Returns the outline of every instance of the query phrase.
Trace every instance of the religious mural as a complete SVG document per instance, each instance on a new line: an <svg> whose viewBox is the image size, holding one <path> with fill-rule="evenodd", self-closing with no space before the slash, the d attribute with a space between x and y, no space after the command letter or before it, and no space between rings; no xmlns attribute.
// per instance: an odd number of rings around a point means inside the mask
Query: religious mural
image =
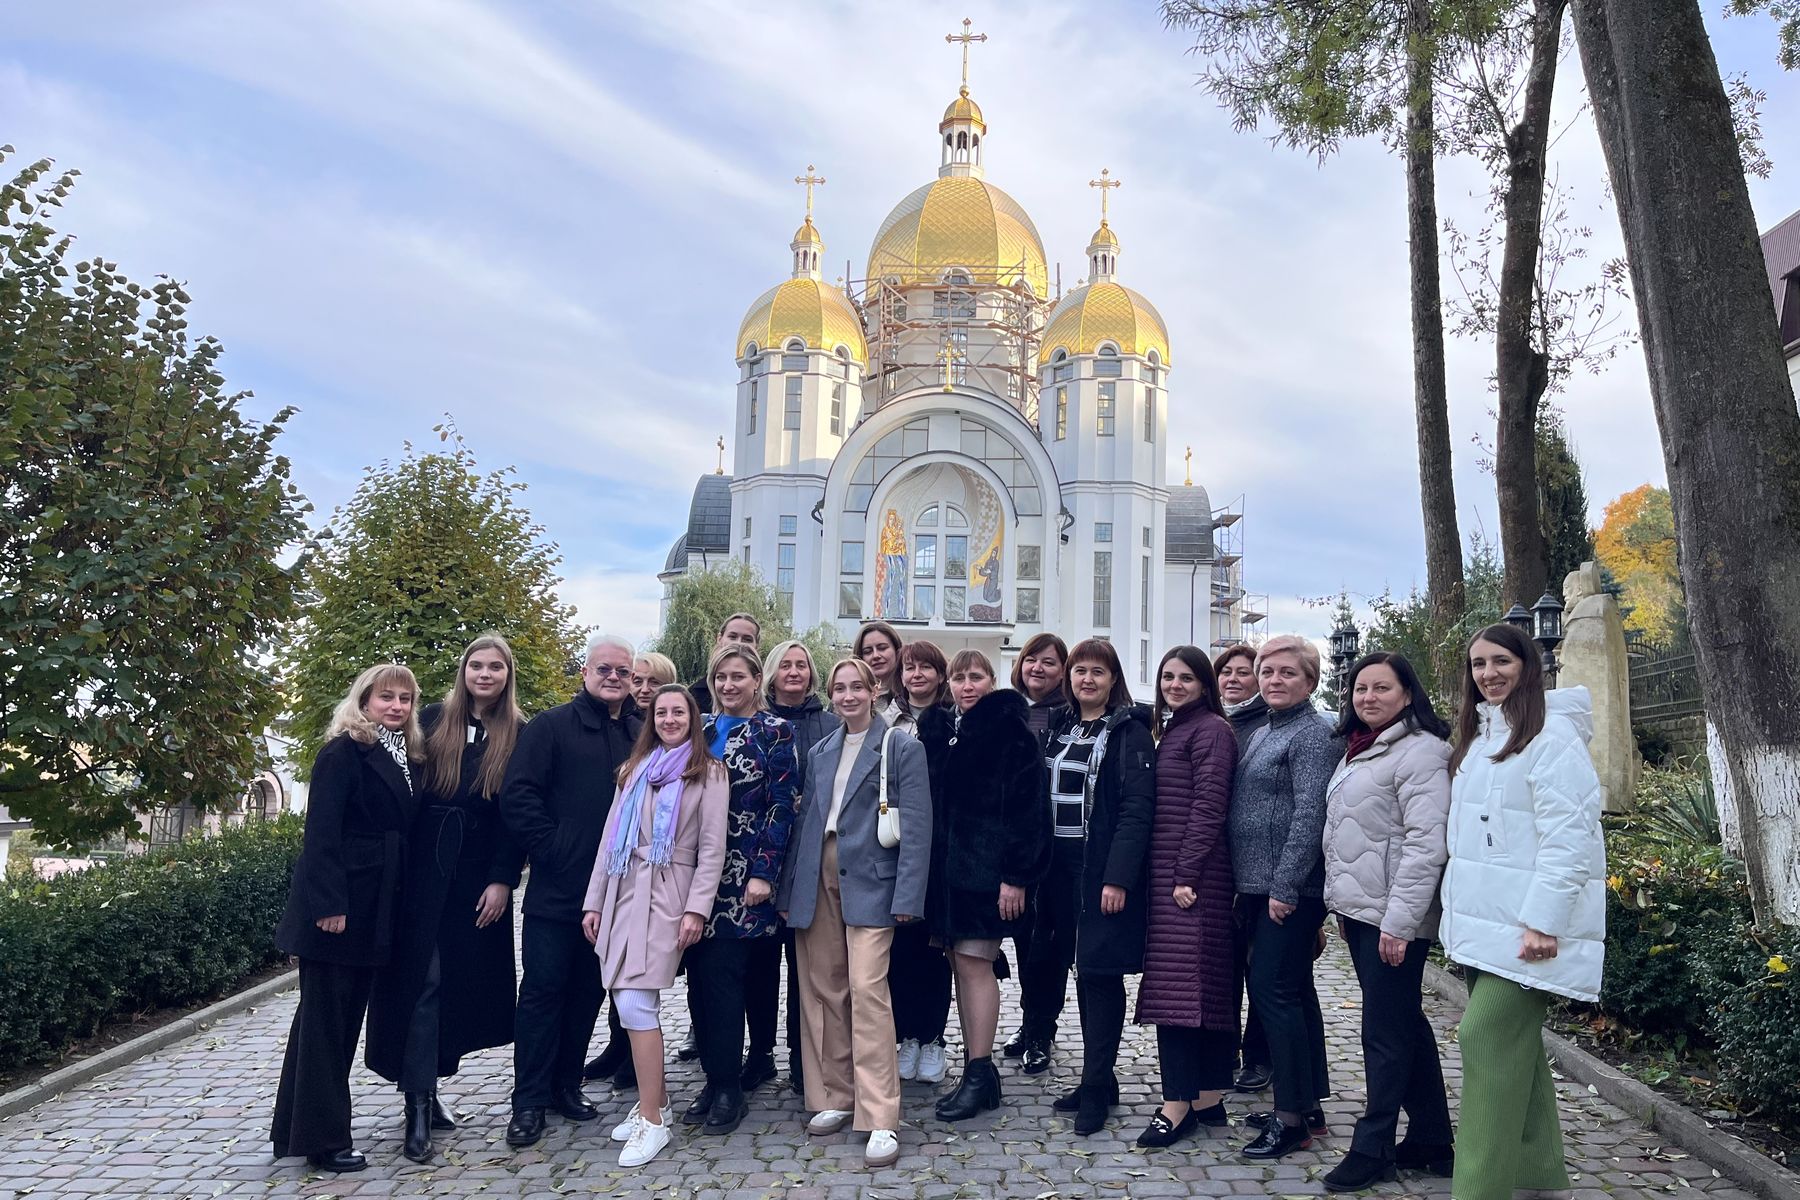
<svg viewBox="0 0 1800 1200"><path fill-rule="evenodd" d="M999 495L975 472L959 465L938 463L911 472L895 486L883 505L875 569L874 616L883 619L928 621L941 612L947 621L984 623L1003 621L1005 572L1004 513Z"/></svg>
<svg viewBox="0 0 1800 1200"><path fill-rule="evenodd" d="M881 528L876 566L875 607L874 614L878 619L903 620L907 619L908 571L907 544L902 521L897 511L891 507L885 511Z"/></svg>

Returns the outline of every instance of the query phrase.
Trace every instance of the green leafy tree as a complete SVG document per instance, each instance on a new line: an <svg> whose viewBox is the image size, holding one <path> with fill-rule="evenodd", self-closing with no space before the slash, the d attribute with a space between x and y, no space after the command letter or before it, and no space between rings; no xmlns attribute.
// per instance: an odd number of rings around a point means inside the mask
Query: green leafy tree
<svg viewBox="0 0 1800 1200"><path fill-rule="evenodd" d="M511 467L481 474L472 451L449 423L434 429L446 449L420 454L408 443L400 461L369 467L353 497L335 513L305 581L311 596L284 662L296 761L307 768L321 745L333 709L362 668L379 661L397 661L411 668L420 680L420 705L441 697L451 685L464 647L490 628L507 636L515 654L519 703L529 715L561 702L573 692L571 673L580 656L584 631L557 596L559 553L517 498L524 488Z"/></svg>
<svg viewBox="0 0 1800 1200"><path fill-rule="evenodd" d="M262 659L296 604L296 582L277 558L305 535L304 504L274 443L291 409L264 425L246 421L220 370L221 344L187 335L187 292L166 277L147 287L127 280L109 261L71 261L71 241L43 222L72 190L75 172L53 176L47 159L21 170L0 188L0 482L5 511L0 546L0 804L31 820L39 840L54 847L89 842L134 826L139 812L182 801L206 809L235 803L259 764L260 735L279 707Z"/></svg>
<svg viewBox="0 0 1800 1200"><path fill-rule="evenodd" d="M1471 536L1464 569L1467 586L1467 606L1461 619L1447 627L1436 621L1427 598L1415 588L1400 599L1388 592L1371 602L1376 619L1363 640L1365 650L1383 650L1400 653L1412 663L1442 716L1452 714L1459 700L1465 649L1477 631L1500 620L1503 570L1498 550L1479 532Z"/></svg>
<svg viewBox="0 0 1800 1200"><path fill-rule="evenodd" d="M822 623L796 636L784 605L774 588L752 567L734 558L684 577L674 583L663 633L649 646L672 658L680 680L687 682L700 678L704 673L722 624L733 612L748 612L757 618L763 631L759 650L765 654L778 643L797 636L812 653L822 676L832 662L846 652L833 625Z"/></svg>

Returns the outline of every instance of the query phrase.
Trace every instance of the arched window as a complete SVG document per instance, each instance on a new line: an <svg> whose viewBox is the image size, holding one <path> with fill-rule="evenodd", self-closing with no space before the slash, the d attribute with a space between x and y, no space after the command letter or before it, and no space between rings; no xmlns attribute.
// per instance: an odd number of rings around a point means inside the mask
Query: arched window
<svg viewBox="0 0 1800 1200"><path fill-rule="evenodd" d="M804 372L808 367L805 342L795 337L786 343L782 366L783 371L792 372Z"/></svg>
<svg viewBox="0 0 1800 1200"><path fill-rule="evenodd" d="M1156 429L1157 393L1160 359L1157 351L1152 349L1147 356L1148 364L1144 371L1144 417L1143 434L1145 442L1154 442Z"/></svg>
<svg viewBox="0 0 1800 1200"><path fill-rule="evenodd" d="M1108 342L1098 347L1094 375L1103 378L1119 378L1122 374L1122 365L1117 348Z"/></svg>
<svg viewBox="0 0 1800 1200"><path fill-rule="evenodd" d="M1060 384L1068 382L1073 376L1072 364L1068 360L1068 355L1065 349L1059 348L1052 357L1052 370L1053 382Z"/></svg>
<svg viewBox="0 0 1800 1200"><path fill-rule="evenodd" d="M976 294L971 290L973 280L965 270L953 269L943 276L944 286L934 294L934 317L961 320L973 320L977 314Z"/></svg>
<svg viewBox="0 0 1800 1200"><path fill-rule="evenodd" d="M939 615L947 622L966 622L969 573L969 526L967 517L961 508L947 503L933 503L918 514L913 523L910 540L913 547L911 573L912 603L909 610L915 620L931 621Z"/></svg>

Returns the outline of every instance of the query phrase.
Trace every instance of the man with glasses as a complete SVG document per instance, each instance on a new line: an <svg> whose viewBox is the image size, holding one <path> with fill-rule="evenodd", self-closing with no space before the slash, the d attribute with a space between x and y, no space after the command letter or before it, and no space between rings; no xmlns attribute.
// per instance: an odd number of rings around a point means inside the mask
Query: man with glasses
<svg viewBox="0 0 1800 1200"><path fill-rule="evenodd" d="M537 716L520 731L501 794L501 810L510 832L527 850L529 865L521 937L523 971L515 1018L515 1082L507 1143L517 1148L536 1144L544 1134L546 1110L552 1107L569 1121L590 1122L599 1114L581 1091L583 1061L604 996L598 960L581 930L582 905L614 794L616 769L625 761L642 724L630 695L633 649L624 639L602 635L589 642L580 690L571 701Z"/></svg>

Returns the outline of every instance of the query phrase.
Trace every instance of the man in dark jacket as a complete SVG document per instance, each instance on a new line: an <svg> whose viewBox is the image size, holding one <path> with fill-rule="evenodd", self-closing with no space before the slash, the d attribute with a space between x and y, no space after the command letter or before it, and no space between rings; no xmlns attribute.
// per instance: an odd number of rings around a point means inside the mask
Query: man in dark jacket
<svg viewBox="0 0 1800 1200"><path fill-rule="evenodd" d="M580 1090L583 1060L604 995L596 956L581 931L582 906L615 790L615 777L642 725L629 694L633 650L623 639L604 636L592 640L582 671L582 690L569 702L539 715L521 730L501 794L501 812L511 834L527 851L530 871L523 904L522 949L523 974L516 1013L513 1118L505 1136L514 1147L532 1146L543 1137L546 1109L553 1106L570 1121L589 1121L599 1115Z"/></svg>

